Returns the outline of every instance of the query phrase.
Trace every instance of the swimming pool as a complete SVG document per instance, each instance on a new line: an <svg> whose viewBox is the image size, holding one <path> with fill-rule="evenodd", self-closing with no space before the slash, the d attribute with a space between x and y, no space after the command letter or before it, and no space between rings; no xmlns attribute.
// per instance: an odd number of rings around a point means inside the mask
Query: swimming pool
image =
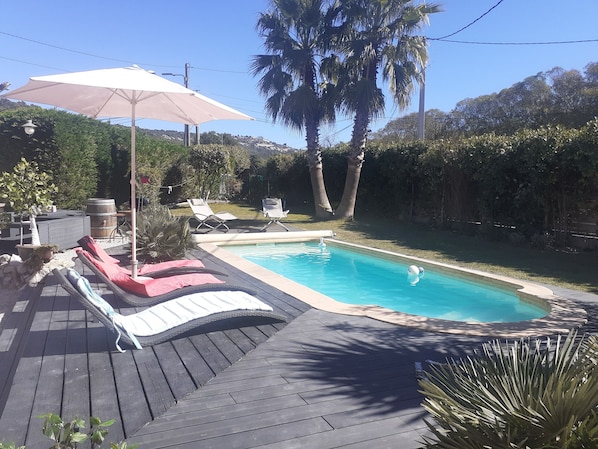
<svg viewBox="0 0 598 449"><path fill-rule="evenodd" d="M248 233L194 234L193 238L199 249L226 271L228 266L238 271L239 275L259 292L263 288L274 288L284 295L288 295L322 312L364 317L395 325L414 328L425 331L497 338L515 338L538 337L565 333L587 322L587 312L573 300L557 295L547 287L527 281L405 255L341 241L333 238L334 232L329 231L304 231ZM338 246L379 257L411 264L423 265L427 272L436 271L449 274L456 277L473 279L514 292L522 300L533 304L547 311L549 315L531 320L499 323L479 323L438 319L399 312L375 305L368 306L347 304L260 266L233 253L228 250L230 244L297 242L316 241L323 237L328 244Z"/></svg>
<svg viewBox="0 0 598 449"><path fill-rule="evenodd" d="M352 248L320 243L313 242L272 243L226 246L226 250L343 303L358 305L373 305L408 314L445 320L478 323L520 322L545 317L549 312L548 308L521 300L514 289L509 289L452 275L428 265L421 274L408 273L410 263L357 251Z"/></svg>

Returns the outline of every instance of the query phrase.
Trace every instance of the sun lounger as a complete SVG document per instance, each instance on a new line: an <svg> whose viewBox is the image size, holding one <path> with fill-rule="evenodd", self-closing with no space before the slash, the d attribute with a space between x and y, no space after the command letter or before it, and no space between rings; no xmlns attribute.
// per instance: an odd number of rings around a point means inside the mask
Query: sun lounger
<svg viewBox="0 0 598 449"><path fill-rule="evenodd" d="M290 210L283 210L282 200L279 198L263 198L262 201L262 211L264 215L270 221L260 230L264 231L273 224L277 224L283 228L287 231L289 231L289 228L281 222L281 219L286 218Z"/></svg>
<svg viewBox="0 0 598 449"><path fill-rule="evenodd" d="M238 290L253 294L253 290L239 286L227 284L210 274L201 274L197 273L173 276L165 278L151 279L140 277L133 279L128 274L120 272L116 266L109 264L103 265L80 249L77 253L78 258L97 276L99 280L107 286L117 298L132 306L148 306L160 303L184 295L199 292L226 290Z"/></svg>
<svg viewBox="0 0 598 449"><path fill-rule="evenodd" d="M205 226L211 230L215 230L223 226L228 232L229 228L226 222L233 220L237 220L239 218L228 212L214 213L206 200L199 198L197 199L188 199L187 201L199 223L195 230L198 230L203 226Z"/></svg>
<svg viewBox="0 0 598 449"><path fill-rule="evenodd" d="M195 293L178 297L130 315L121 315L93 289L88 280L73 269L66 269L66 275L56 268L53 273L67 292L80 301L93 316L116 335L116 349L124 353L119 343L121 340L139 349L145 346L157 344L184 333L221 320L245 317L263 317L286 322L286 317L274 312L272 308L255 297L245 292L232 290Z"/></svg>
<svg viewBox="0 0 598 449"><path fill-rule="evenodd" d="M183 259L163 262L154 264L145 264L138 268L137 275L155 278L169 276L176 274L181 274L199 272L206 272L205 266L200 260L194 259ZM86 251L92 255L98 260L102 262L117 265L121 262L119 260L111 256L97 243L93 237L89 236L85 236L76 242ZM122 269L129 272L127 267Z"/></svg>

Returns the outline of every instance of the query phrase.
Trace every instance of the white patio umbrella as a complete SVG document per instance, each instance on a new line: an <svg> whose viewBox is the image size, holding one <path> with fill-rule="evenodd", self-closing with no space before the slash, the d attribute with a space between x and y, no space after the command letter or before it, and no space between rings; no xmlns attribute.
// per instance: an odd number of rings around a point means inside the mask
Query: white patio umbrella
<svg viewBox="0 0 598 449"><path fill-rule="evenodd" d="M136 276L138 262L136 256L136 210L135 122L136 118L154 119L196 125L214 120L252 120L253 118L171 81L167 80L134 65L133 67L97 70L37 77L31 77L29 82L24 86L1 96L13 99L55 106L77 112L93 118L104 117L131 118L131 163L132 255L132 275Z"/></svg>

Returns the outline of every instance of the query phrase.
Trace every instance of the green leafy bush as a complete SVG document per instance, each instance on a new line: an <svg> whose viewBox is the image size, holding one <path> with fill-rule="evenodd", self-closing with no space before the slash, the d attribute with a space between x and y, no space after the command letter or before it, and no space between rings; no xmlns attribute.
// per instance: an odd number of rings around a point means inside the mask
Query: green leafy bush
<svg viewBox="0 0 598 449"><path fill-rule="evenodd" d="M598 339L594 336L580 338L575 331L567 336L544 340L522 340L511 343L495 341L487 344L474 356L433 366L425 379L419 382L426 397L422 405L433 417L436 425L426 422L434 437L424 437L425 448L478 449L541 449L581 449L598 447Z"/></svg>
<svg viewBox="0 0 598 449"><path fill-rule="evenodd" d="M49 413L38 417L44 420L42 431L44 435L55 443L49 449L76 449L80 443L89 441L92 449L100 448L108 433L107 427L111 426L116 421L110 420L103 422L98 417L90 417L90 427L88 431L84 433L84 428L86 424L85 420L76 417L69 421L65 421L58 415ZM129 446L125 441L121 443L110 443L110 449L134 449L139 445L133 445ZM0 449L25 449L25 446L16 447L15 443L0 443Z"/></svg>
<svg viewBox="0 0 598 449"><path fill-rule="evenodd" d="M195 247L192 237L188 222L189 218L182 216L176 217L171 215L167 207L157 204L152 204L139 213L137 219L137 254L139 259L144 262L148 263L180 259L185 257L186 250Z"/></svg>

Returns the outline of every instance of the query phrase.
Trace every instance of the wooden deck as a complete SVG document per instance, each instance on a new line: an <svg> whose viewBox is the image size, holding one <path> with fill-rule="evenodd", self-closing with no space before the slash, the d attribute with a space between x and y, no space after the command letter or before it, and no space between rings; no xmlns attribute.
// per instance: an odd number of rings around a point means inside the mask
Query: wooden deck
<svg viewBox="0 0 598 449"><path fill-rule="evenodd" d="M128 350L125 354L114 351L114 337L99 323L90 321L89 314L57 284L53 276L49 276L43 287L26 290L7 319L5 331L0 336L1 414L0 421L0 441L11 441L31 447L41 447L47 441L41 432L42 420L37 416L50 412L59 414L65 418L97 416L103 419L115 418L118 422L110 428L110 439L118 441L134 434L139 429L258 346L287 324L278 321L252 318L215 323L183 338L139 350ZM309 307L264 285L259 290L259 297L291 321ZM95 277L77 263L77 268L93 281ZM113 297L103 288L104 296L113 302ZM125 305L117 303L125 314Z"/></svg>
<svg viewBox="0 0 598 449"><path fill-rule="evenodd" d="M49 277L43 288L32 289L18 301L0 338L0 441L26 444L28 448L47 447L49 442L42 434L39 415L52 412L67 418L96 416L117 421L109 430L108 441L126 441L140 444L140 448L337 448L420 448L421 435L425 432L424 415L414 371L414 361L439 360L468 353L487 339L436 334L398 327L366 318L345 316L315 310L287 295L253 279L220 261L207 260L206 265L227 270L229 283L252 285L260 298L288 317L288 322L226 322L156 346L119 353L114 350L114 339L100 324L90 321L84 309Z"/></svg>

